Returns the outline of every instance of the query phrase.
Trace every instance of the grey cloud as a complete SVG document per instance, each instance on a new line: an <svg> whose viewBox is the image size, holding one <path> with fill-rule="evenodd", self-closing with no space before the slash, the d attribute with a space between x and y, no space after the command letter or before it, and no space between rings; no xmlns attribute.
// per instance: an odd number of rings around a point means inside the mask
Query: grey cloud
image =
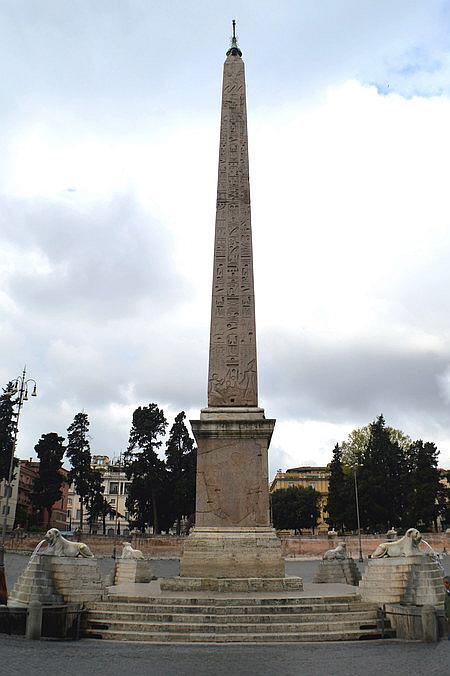
<svg viewBox="0 0 450 676"><path fill-rule="evenodd" d="M402 411L413 416L434 416L440 420L449 420L448 406L442 394L441 378L449 365L450 355L406 348L402 350L384 345L366 345L362 342L339 345L312 343L304 338L265 336L260 342L260 349L264 351L266 367L261 373L261 394L283 418L310 419L340 422L357 418L369 421L382 411L388 418Z"/></svg>
<svg viewBox="0 0 450 676"><path fill-rule="evenodd" d="M130 197L118 197L109 204L99 204L85 211L74 207L42 202L16 203L3 212L2 231L9 241L27 251L36 251L43 255L49 266L48 271L43 272L20 268L11 276L8 286L9 293L18 304L33 312L61 316L75 314L99 321L132 315L138 305L144 303L149 315L156 307L160 311L183 300L188 290L188 282L180 280L173 266L167 233L156 220L142 213Z"/></svg>

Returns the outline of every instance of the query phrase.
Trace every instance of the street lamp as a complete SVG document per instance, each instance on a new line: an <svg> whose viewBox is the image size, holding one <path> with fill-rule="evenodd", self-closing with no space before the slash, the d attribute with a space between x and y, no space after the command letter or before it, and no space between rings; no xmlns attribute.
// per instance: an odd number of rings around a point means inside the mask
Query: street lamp
<svg viewBox="0 0 450 676"><path fill-rule="evenodd" d="M6 605L7 601L7 593L4 560L5 544L7 528L7 521L9 506L9 501L12 491L12 483L14 467L14 460L16 448L20 415L23 402L28 400L28 394L32 384L31 397L37 397L37 387L36 382L33 378L26 379L26 367L24 367L22 374L13 383L13 389L11 392L11 396L18 394L18 398L14 405L18 407L15 415L15 419L13 435L13 441L8 476L5 487L5 503L3 506L3 518L0 545L0 605Z"/></svg>
<svg viewBox="0 0 450 676"><path fill-rule="evenodd" d="M357 479L356 468L354 468L354 476L355 498L356 504L357 526L358 531L359 553L359 562L363 562L361 535L360 520L359 503L358 488Z"/></svg>

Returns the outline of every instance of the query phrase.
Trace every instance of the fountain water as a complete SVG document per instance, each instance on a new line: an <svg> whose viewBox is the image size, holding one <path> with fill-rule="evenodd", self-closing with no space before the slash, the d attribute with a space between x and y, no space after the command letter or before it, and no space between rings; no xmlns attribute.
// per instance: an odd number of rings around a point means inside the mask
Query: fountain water
<svg viewBox="0 0 450 676"><path fill-rule="evenodd" d="M38 553L43 544L47 542L47 540L43 539L45 540L40 541L36 547L35 548L30 558L29 564L31 564Z"/></svg>
<svg viewBox="0 0 450 676"><path fill-rule="evenodd" d="M425 544L429 549L431 553L427 552L427 553L437 564L442 571L443 575L445 573L444 568L441 562L441 555L433 549L433 548L427 541L422 538L421 542Z"/></svg>

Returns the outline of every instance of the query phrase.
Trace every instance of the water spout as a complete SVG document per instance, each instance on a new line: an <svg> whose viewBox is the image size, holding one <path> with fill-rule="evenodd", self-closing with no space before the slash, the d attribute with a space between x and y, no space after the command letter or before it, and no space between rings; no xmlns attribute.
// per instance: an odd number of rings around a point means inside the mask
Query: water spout
<svg viewBox="0 0 450 676"><path fill-rule="evenodd" d="M423 543L429 548L430 552L426 552L426 554L436 562L441 569L443 574L444 574L444 568L441 562L441 555L433 549L433 548L427 541L422 538L421 541Z"/></svg>
<svg viewBox="0 0 450 676"><path fill-rule="evenodd" d="M29 564L31 564L38 553L43 544L47 542L47 540L45 539L38 543L38 544L35 548L30 558Z"/></svg>

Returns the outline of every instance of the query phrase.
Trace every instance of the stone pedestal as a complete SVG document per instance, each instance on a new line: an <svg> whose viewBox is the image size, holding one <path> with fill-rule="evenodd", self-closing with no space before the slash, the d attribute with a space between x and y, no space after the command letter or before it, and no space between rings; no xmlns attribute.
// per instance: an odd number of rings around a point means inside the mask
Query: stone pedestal
<svg viewBox="0 0 450 676"><path fill-rule="evenodd" d="M35 556L28 564L25 569L16 581L13 588L10 592L8 598L8 606L13 608L28 607L31 601L39 601L43 606L56 605L60 605L64 603L64 599L56 590L51 572L43 562L46 557L40 556Z"/></svg>
<svg viewBox="0 0 450 676"><path fill-rule="evenodd" d="M355 561L351 558L341 560L322 560L319 565L313 580L314 583L339 583L357 586L362 577Z"/></svg>
<svg viewBox="0 0 450 676"><path fill-rule="evenodd" d="M362 599L367 602L374 602L380 605L388 603L394 604L398 603L416 605L430 604L434 606L442 606L444 602L444 590L442 582L443 573L438 564L427 555L416 555L407 557L400 557L369 559L367 568L359 585Z"/></svg>
<svg viewBox="0 0 450 676"><path fill-rule="evenodd" d="M281 542L272 528L202 528L194 529L185 543L180 565L180 573L182 577L227 578L264 578L285 577L285 565L281 553Z"/></svg>
<svg viewBox="0 0 450 676"><path fill-rule="evenodd" d="M101 599L103 594L103 584L97 560L94 558L43 556L44 564L47 569L51 573L56 590L64 599L65 603L83 603Z"/></svg>
<svg viewBox="0 0 450 676"><path fill-rule="evenodd" d="M96 558L62 557L47 555L35 556L17 581L9 597L8 606L13 607L28 606L31 600L38 600L44 605L52 605L66 603L80 604L101 599L103 592L103 585Z"/></svg>
<svg viewBox="0 0 450 676"><path fill-rule="evenodd" d="M153 573L151 562L146 560L118 559L115 564L114 585L117 585L125 583L146 583L156 579Z"/></svg>
<svg viewBox="0 0 450 676"><path fill-rule="evenodd" d="M203 408L200 421L191 421L193 432L198 444L197 467L196 524L185 543L180 565L181 577L214 578L272 578L285 576L285 566L281 551L281 543L270 523L268 481L267 451L273 430L275 421L265 419L263 409L257 408Z"/></svg>

